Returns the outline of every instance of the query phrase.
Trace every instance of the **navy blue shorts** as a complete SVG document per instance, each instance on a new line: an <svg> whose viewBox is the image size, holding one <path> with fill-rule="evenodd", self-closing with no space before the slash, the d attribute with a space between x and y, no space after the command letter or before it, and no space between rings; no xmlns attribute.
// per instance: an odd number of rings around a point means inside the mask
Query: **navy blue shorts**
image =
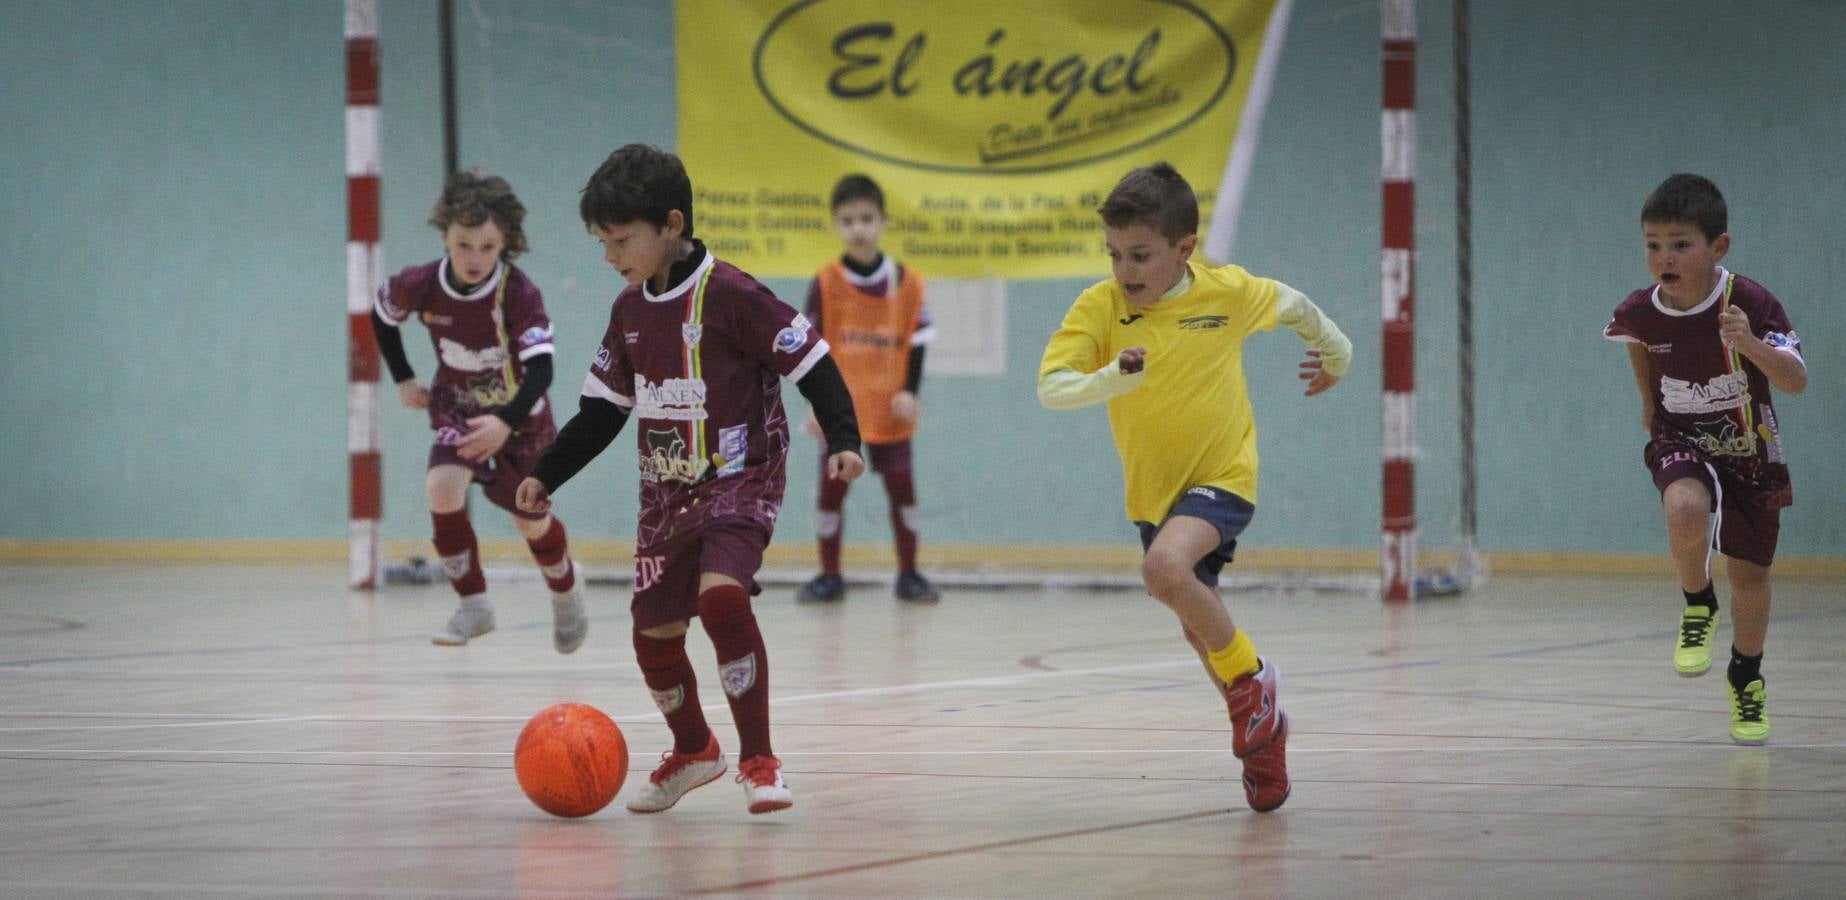
<svg viewBox="0 0 1846 900"><path fill-rule="evenodd" d="M1185 491L1167 513L1166 522L1177 516L1188 516L1205 520L1217 529L1221 538L1219 546L1199 560L1193 569L1199 580L1208 587L1217 587L1222 568L1233 561L1237 538L1248 525L1254 515L1254 505L1227 490L1209 486L1195 486ZM1151 547L1160 527L1150 523L1136 521L1144 551Z"/></svg>

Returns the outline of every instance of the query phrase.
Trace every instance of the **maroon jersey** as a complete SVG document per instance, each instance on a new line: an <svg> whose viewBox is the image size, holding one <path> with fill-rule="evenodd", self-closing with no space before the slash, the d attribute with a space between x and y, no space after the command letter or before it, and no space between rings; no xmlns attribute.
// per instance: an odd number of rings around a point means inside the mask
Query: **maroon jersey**
<svg viewBox="0 0 1846 900"><path fill-rule="evenodd" d="M1768 378L1753 362L1723 344L1719 335L1719 313L1731 304L1745 312L1755 335L1773 348L1800 358L1800 342L1779 302L1764 286L1720 268L1718 283L1710 296L1690 310L1676 310L1661 302L1657 287L1633 291L1616 309L1603 334L1611 340L1645 345L1650 362L1653 410L1651 455L1690 453L1759 494L1762 501L1772 507L1787 506L1793 499Z"/></svg>
<svg viewBox="0 0 1846 900"><path fill-rule="evenodd" d="M466 419L489 413L512 400L524 376L525 362L535 356L554 353L553 332L538 287L517 267L501 261L488 279L465 296L449 286L449 262L446 256L434 262L406 268L378 288L374 309L386 321L396 325L415 315L426 325L439 365L431 386L429 414L432 428L465 428ZM542 397L532 409L531 418L549 415Z"/></svg>
<svg viewBox="0 0 1846 900"><path fill-rule="evenodd" d="M584 395L600 398L632 411L641 480L637 545L645 549L722 519L754 521L772 530L783 497L789 433L778 378L801 379L829 350L826 343L804 317L747 274L697 248L689 275L657 296L645 284L627 287L613 303L609 326L583 388Z"/></svg>

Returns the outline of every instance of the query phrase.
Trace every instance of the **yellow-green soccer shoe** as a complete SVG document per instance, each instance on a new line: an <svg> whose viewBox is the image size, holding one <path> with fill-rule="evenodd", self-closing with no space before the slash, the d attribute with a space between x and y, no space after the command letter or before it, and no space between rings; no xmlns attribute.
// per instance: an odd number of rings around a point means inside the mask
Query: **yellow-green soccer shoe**
<svg viewBox="0 0 1846 900"><path fill-rule="evenodd" d="M1766 712L1766 681L1760 677L1741 688L1730 686L1732 716L1730 732L1733 741L1738 744L1755 746L1765 744L1769 733L1769 722Z"/></svg>
<svg viewBox="0 0 1846 900"><path fill-rule="evenodd" d="M1710 669L1712 660L1711 645L1720 617L1719 610L1699 605L1687 605L1682 616L1674 656L1674 666L1680 677L1696 677L1704 674Z"/></svg>

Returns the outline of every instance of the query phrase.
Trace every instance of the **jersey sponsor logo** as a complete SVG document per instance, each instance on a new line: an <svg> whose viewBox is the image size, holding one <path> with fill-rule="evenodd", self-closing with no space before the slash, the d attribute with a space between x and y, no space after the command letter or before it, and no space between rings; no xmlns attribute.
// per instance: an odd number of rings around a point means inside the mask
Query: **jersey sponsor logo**
<svg viewBox="0 0 1846 900"><path fill-rule="evenodd" d="M536 325L529 328L520 336L519 343L522 348L527 348L552 342L553 338L553 331L551 325Z"/></svg>
<svg viewBox="0 0 1846 900"><path fill-rule="evenodd" d="M625 332L624 335L625 343L630 344L638 344L640 334L637 330L631 332Z"/></svg>
<svg viewBox="0 0 1846 900"><path fill-rule="evenodd" d="M713 461L718 467L716 474L720 478L742 473L748 449L748 425L738 425L719 429L719 449Z"/></svg>
<svg viewBox="0 0 1846 900"><path fill-rule="evenodd" d="M1212 488L1204 486L1195 486L1186 490L1186 494L1201 496L1214 501L1219 500L1219 495L1217 491Z"/></svg>
<svg viewBox="0 0 1846 900"><path fill-rule="evenodd" d="M1212 330L1226 327L1228 320L1228 316L1216 315L1204 315L1179 319L1178 323L1179 329L1187 331Z"/></svg>
<svg viewBox="0 0 1846 900"><path fill-rule="evenodd" d="M1739 408L1750 402L1747 374L1740 371L1720 375L1701 385L1662 375L1660 386L1663 404L1667 411L1676 414L1699 414L1724 411Z"/></svg>
<svg viewBox="0 0 1846 900"><path fill-rule="evenodd" d="M451 326L454 321L453 317L445 315L441 315L425 311L420 314L420 319L425 325L442 327Z"/></svg>
<svg viewBox="0 0 1846 900"><path fill-rule="evenodd" d="M439 356L443 365L455 370L465 372L479 372L495 370L507 364L508 354L504 348L496 346L477 350L473 349L444 336L438 340Z"/></svg>
<svg viewBox="0 0 1846 900"><path fill-rule="evenodd" d="M601 371L608 371L612 363L612 356L610 350L606 347L599 347L593 362L594 368Z"/></svg>
<svg viewBox="0 0 1846 900"><path fill-rule="evenodd" d="M702 335L702 323L682 323L682 338L686 347L695 348L699 345Z"/></svg>
<svg viewBox="0 0 1846 900"><path fill-rule="evenodd" d="M774 347L776 351L786 353L793 353L805 345L811 324L804 315L798 313L789 326L779 331L774 340Z"/></svg>
<svg viewBox="0 0 1846 900"><path fill-rule="evenodd" d="M1779 431L1772 406L1764 406L1761 410L1762 421L1758 425L1758 433L1764 444L1764 458L1768 463L1784 463L1782 447L1779 440Z"/></svg>
<svg viewBox="0 0 1846 900"><path fill-rule="evenodd" d="M1699 463L1697 455L1688 451L1674 451L1663 455L1658 462L1658 468L1663 471L1674 465L1684 463Z"/></svg>
<svg viewBox="0 0 1846 900"><path fill-rule="evenodd" d="M636 408L635 414L643 418L683 421L702 420L708 416L704 407L707 394L706 383L701 379L671 378L660 384L655 384L637 373L634 377Z"/></svg>
<svg viewBox="0 0 1846 900"><path fill-rule="evenodd" d="M644 482L678 481L690 484L700 481L711 467L710 461L689 456L685 440L678 430L650 430L645 433L646 447L642 452L640 461L641 477Z"/></svg>
<svg viewBox="0 0 1846 900"><path fill-rule="evenodd" d="M1750 457L1756 454L1756 437L1752 432L1744 431L1733 418L1725 417L1720 419L1696 422L1694 426L1696 432L1693 436L1694 442L1699 449L1711 456Z"/></svg>
<svg viewBox="0 0 1846 900"><path fill-rule="evenodd" d="M1673 346L1671 342L1656 344L1647 344L1646 347L1647 352L1653 354L1666 354L1671 352Z"/></svg>
<svg viewBox="0 0 1846 900"><path fill-rule="evenodd" d="M480 376L468 378L464 385L453 388L455 398L461 407L484 410L502 406L512 401L516 392L499 371L494 371Z"/></svg>

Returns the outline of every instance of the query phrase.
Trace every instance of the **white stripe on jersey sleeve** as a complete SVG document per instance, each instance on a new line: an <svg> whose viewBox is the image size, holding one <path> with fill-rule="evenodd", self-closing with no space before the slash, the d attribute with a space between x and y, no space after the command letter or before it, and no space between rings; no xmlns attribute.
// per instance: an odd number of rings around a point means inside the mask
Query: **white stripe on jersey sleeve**
<svg viewBox="0 0 1846 900"><path fill-rule="evenodd" d="M910 342L910 346L921 346L926 345L933 341L937 335L937 329L932 325L924 325L913 332Z"/></svg>
<svg viewBox="0 0 1846 900"><path fill-rule="evenodd" d="M605 400L625 409L631 409L634 405L634 400L615 391L591 374L586 376L581 395Z"/></svg>
<svg viewBox="0 0 1846 900"><path fill-rule="evenodd" d="M550 342L529 347L518 354L518 359L523 362L528 360L537 355L550 355L554 354L554 345Z"/></svg>
<svg viewBox="0 0 1846 900"><path fill-rule="evenodd" d="M830 346L824 339L820 339L798 366L785 377L790 381L798 382L828 353Z"/></svg>
<svg viewBox="0 0 1846 900"><path fill-rule="evenodd" d="M408 319L410 314L406 313L401 317L393 317L384 304L384 299L389 287L389 282L382 282L373 293L373 301L372 306L380 318L390 326L395 327Z"/></svg>

